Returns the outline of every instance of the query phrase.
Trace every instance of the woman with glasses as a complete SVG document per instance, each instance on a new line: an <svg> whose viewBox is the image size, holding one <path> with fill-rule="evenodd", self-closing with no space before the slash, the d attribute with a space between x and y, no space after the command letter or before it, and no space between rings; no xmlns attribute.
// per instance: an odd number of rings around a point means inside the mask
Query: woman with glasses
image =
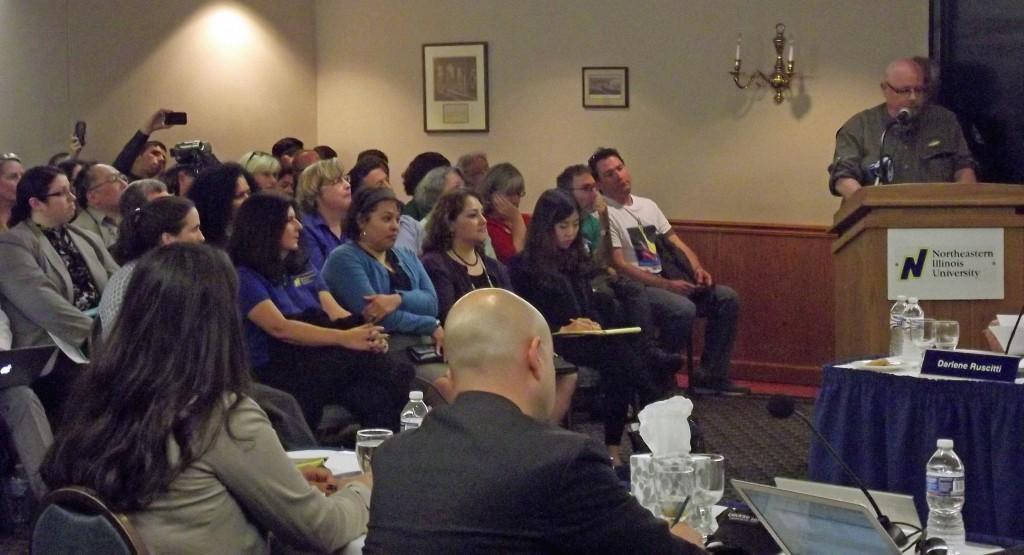
<svg viewBox="0 0 1024 555"><path fill-rule="evenodd" d="M188 193L188 198L194 202L201 218L203 234L209 244L222 248L226 247L232 228L232 223L239 208L251 195L256 186L253 178L241 165L234 163L227 163L203 170L196 179Z"/></svg>
<svg viewBox="0 0 1024 555"><path fill-rule="evenodd" d="M279 161L269 153L258 151L251 151L242 156L239 161L243 168L252 175L256 187L253 192L272 190L281 190L278 182L281 171L281 166Z"/></svg>
<svg viewBox="0 0 1024 555"><path fill-rule="evenodd" d="M65 419L44 464L43 478L50 487L81 486L94 490L114 511L125 512L151 553L270 553L269 533L276 541L297 549L333 553L366 531L370 493L366 478L339 483L336 492L315 488L305 476L285 454L264 412L250 397L250 372L244 349L244 337L237 305L238 279L224 254L202 245L180 243L159 247L142 258L136 268L108 343L76 383Z"/></svg>
<svg viewBox="0 0 1024 555"><path fill-rule="evenodd" d="M519 212L520 201L525 195L525 186L522 174L511 163L501 163L492 167L485 176L479 194L484 204L489 235L498 260L507 264L514 255L522 251L525 243L526 233L529 217Z"/></svg>
<svg viewBox="0 0 1024 555"><path fill-rule="evenodd" d="M343 232L346 218L352 200L351 187L337 158L330 158L313 164L305 169L300 176L296 194L296 199L302 212L301 219L303 228L300 234L300 242L312 266L318 271L322 269L328 255L345 241Z"/></svg>
<svg viewBox="0 0 1024 555"><path fill-rule="evenodd" d="M6 230L12 209L15 203L17 185L25 171L18 156L13 153L0 154L0 231Z"/></svg>

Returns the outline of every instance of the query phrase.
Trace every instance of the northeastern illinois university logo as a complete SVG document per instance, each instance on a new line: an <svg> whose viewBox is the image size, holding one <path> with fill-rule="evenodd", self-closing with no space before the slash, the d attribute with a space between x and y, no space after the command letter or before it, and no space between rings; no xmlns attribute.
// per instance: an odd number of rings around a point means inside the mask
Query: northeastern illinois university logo
<svg viewBox="0 0 1024 555"><path fill-rule="evenodd" d="M920 248L916 257L906 257L903 263L899 280L905 281L911 278L920 278L924 268L928 253L928 248Z"/></svg>

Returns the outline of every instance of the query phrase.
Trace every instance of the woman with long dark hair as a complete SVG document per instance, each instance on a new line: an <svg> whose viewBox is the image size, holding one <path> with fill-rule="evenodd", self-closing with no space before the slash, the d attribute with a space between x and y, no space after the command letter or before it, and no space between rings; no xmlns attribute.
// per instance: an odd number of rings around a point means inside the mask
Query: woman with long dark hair
<svg viewBox="0 0 1024 555"><path fill-rule="evenodd" d="M346 234L350 240L333 251L329 256L323 270L324 279L332 294L349 310L361 315L368 321L379 323L391 336L392 357L394 361L405 360L407 347L432 343L439 354L443 347L444 331L438 316L437 296L431 281L414 251L395 245L399 233L400 205L390 188L364 188L356 192L346 224ZM416 372L418 380L436 386L447 370L442 363L417 364Z"/></svg>
<svg viewBox="0 0 1024 555"><path fill-rule="evenodd" d="M232 228L232 222L240 206L257 189L254 178L238 163L225 163L202 171L195 180L187 195L195 204L202 222L202 231L208 244L222 248L226 247Z"/></svg>
<svg viewBox="0 0 1024 555"><path fill-rule="evenodd" d="M594 304L590 283L595 271L585 250L579 230L579 210L573 197L563 190L551 189L543 193L537 202L528 228L523 252L513 258L510 264L510 273L515 290L542 313L554 332L567 332L600 330L605 319ZM635 392L639 393L642 403L650 402L661 394L638 357L637 335L598 337L555 337L555 351L571 362L594 368L601 374L605 444L614 463L621 464L619 447L624 428L628 405Z"/></svg>
<svg viewBox="0 0 1024 555"><path fill-rule="evenodd" d="M297 398L311 424L318 423L323 406L338 402L349 410L364 427L383 427L397 429L401 410L407 400L412 374L411 366L393 364L385 354L389 345L384 330L343 309L335 300L299 245L300 224L292 200L277 193L262 193L247 200L239 210L228 250L239 274L239 306L244 317L247 345L255 376L263 383L287 391Z"/></svg>
<svg viewBox="0 0 1024 555"><path fill-rule="evenodd" d="M152 552L201 553L214 549L226 553L266 553L268 529L279 539L305 549L334 551L364 532L368 516L368 490L364 484L350 483L329 498L314 490L285 455L263 411L248 397L250 379L237 307L237 282L233 268L223 254L203 245L175 244L155 249L136 266L108 344L76 382L63 425L44 463L43 477L49 487L84 486L97 492L114 510L126 513Z"/></svg>

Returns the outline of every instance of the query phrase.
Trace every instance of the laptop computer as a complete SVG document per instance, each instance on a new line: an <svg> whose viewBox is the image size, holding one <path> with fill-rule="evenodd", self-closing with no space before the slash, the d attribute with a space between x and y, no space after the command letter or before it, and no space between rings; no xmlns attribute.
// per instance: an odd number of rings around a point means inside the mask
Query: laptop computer
<svg viewBox="0 0 1024 555"><path fill-rule="evenodd" d="M900 555L901 551L883 529L873 514L861 505L819 497L733 479L731 483L785 553L792 555L850 555L877 554Z"/></svg>
<svg viewBox="0 0 1024 555"><path fill-rule="evenodd" d="M859 488L789 478L775 477L775 486L781 489L862 505L873 512L870 503ZM907 523L918 528L922 528L912 495L869 490L884 515L888 516L891 521Z"/></svg>
<svg viewBox="0 0 1024 555"><path fill-rule="evenodd" d="M16 386L29 385L40 375L56 351L57 346L45 346L24 348L9 350L0 350L0 390Z"/></svg>

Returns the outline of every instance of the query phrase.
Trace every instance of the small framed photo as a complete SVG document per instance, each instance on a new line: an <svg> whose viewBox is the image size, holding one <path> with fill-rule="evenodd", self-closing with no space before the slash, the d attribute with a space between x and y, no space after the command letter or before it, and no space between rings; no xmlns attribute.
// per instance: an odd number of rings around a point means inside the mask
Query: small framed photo
<svg viewBox="0 0 1024 555"><path fill-rule="evenodd" d="M423 78L424 132L487 132L489 128L487 42L464 43L423 44Z"/></svg>
<svg viewBox="0 0 1024 555"><path fill-rule="evenodd" d="M582 102L584 108L629 108L629 90L628 67L582 67Z"/></svg>

